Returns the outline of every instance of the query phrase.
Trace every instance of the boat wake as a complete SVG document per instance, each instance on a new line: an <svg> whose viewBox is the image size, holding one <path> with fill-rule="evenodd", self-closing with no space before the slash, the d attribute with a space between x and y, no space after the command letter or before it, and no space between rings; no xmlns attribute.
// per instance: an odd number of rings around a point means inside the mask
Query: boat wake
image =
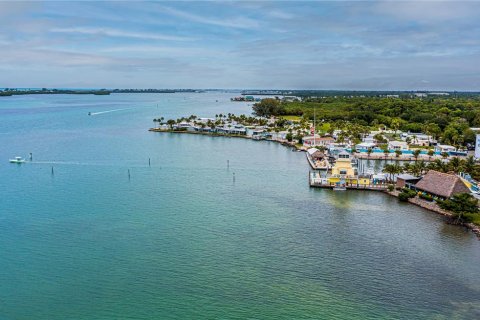
<svg viewBox="0 0 480 320"><path fill-rule="evenodd" d="M132 108L123 108L121 109L116 109L104 111L98 112L89 112L88 115L95 116L93 115L98 115L108 113L120 111L134 109Z"/></svg>

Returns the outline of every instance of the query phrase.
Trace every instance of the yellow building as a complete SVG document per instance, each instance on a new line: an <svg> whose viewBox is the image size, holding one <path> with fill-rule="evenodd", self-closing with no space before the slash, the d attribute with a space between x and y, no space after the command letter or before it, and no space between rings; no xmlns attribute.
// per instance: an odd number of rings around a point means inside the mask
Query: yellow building
<svg viewBox="0 0 480 320"><path fill-rule="evenodd" d="M341 152L338 156L335 164L332 169L331 175L328 179L328 184L339 184L352 185L365 186L370 185L370 178L367 176L358 176L355 169L352 165L351 159L351 155L346 152Z"/></svg>
<svg viewBox="0 0 480 320"><path fill-rule="evenodd" d="M355 170L352 165L351 161L350 154L346 152L339 153L339 154L335 164L332 169L332 176L341 176L345 178L355 177L356 175Z"/></svg>

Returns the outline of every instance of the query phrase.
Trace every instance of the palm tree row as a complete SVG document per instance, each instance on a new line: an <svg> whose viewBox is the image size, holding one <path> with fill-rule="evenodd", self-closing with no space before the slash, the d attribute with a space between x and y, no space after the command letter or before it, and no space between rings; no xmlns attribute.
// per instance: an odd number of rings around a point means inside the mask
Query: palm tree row
<svg viewBox="0 0 480 320"><path fill-rule="evenodd" d="M474 158L471 156L465 159L461 159L458 157L453 157L449 162L445 162L439 159L436 160L427 164L424 160L417 161L413 163L405 163L403 166L398 164L386 164L383 169L383 172L389 175L389 181L393 181L393 177L398 174L407 173L417 176L423 175L430 170L434 170L445 173L450 172L458 173L463 172L473 175L480 169L478 165L476 165Z"/></svg>

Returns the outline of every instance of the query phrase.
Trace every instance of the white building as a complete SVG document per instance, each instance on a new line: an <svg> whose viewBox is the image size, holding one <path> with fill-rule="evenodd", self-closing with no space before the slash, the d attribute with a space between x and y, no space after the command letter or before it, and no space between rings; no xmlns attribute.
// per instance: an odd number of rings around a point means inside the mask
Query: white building
<svg viewBox="0 0 480 320"><path fill-rule="evenodd" d="M408 150L408 144L404 141L389 141L388 144L388 149L391 150Z"/></svg>
<svg viewBox="0 0 480 320"><path fill-rule="evenodd" d="M456 148L452 146L448 145L439 145L435 146L435 152L441 152L439 153L448 152L446 153L456 151Z"/></svg>
<svg viewBox="0 0 480 320"><path fill-rule="evenodd" d="M401 134L402 140L406 140L404 141L410 140L410 144L421 146L429 146L438 142L431 136L423 133L413 133L407 132L409 133L403 133Z"/></svg>
<svg viewBox="0 0 480 320"><path fill-rule="evenodd" d="M480 157L480 134L478 134L476 135L475 152L475 158L479 159Z"/></svg>

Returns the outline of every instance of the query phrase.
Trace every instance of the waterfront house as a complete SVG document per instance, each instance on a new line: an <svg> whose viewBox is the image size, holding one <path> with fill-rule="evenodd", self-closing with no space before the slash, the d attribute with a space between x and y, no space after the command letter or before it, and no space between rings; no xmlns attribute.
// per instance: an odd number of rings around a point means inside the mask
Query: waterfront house
<svg viewBox="0 0 480 320"><path fill-rule="evenodd" d="M303 145L307 147L319 146L323 146L326 147L336 141L333 137L329 136L322 137L316 134L315 136L312 135L303 137Z"/></svg>
<svg viewBox="0 0 480 320"><path fill-rule="evenodd" d="M356 145L356 149L361 150L366 150L375 148L377 145L376 143L364 142L361 143Z"/></svg>
<svg viewBox="0 0 480 320"><path fill-rule="evenodd" d="M391 150L408 150L408 144L404 141L389 141L388 144L388 149Z"/></svg>
<svg viewBox="0 0 480 320"><path fill-rule="evenodd" d="M408 133L403 133L401 134L401 138L406 141L408 139L412 145L425 146L429 146L434 145L438 142L431 136L423 133L414 133L406 132Z"/></svg>
<svg viewBox="0 0 480 320"><path fill-rule="evenodd" d="M456 151L456 148L453 146L447 145L443 145L439 144L441 145L436 145L434 151L437 152L441 153L445 152L447 153Z"/></svg>
<svg viewBox="0 0 480 320"><path fill-rule="evenodd" d="M438 171L430 170L422 179L413 186L413 189L424 192L435 197L446 199L451 197L456 194L461 193L470 193L469 189L464 183L457 175L439 172Z"/></svg>
<svg viewBox="0 0 480 320"><path fill-rule="evenodd" d="M420 177L416 177L412 175L408 174L401 174L396 177L396 187L401 188L402 188L408 185L406 184L411 184L413 185L417 183L420 179Z"/></svg>

